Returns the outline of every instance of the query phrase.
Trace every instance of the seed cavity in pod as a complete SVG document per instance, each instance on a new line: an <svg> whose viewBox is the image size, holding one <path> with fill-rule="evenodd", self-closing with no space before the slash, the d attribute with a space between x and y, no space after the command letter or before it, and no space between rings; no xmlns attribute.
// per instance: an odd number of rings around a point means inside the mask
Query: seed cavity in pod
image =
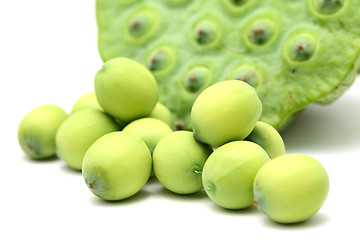
<svg viewBox="0 0 360 240"><path fill-rule="evenodd" d="M191 69L187 75L184 80L184 86L186 90L192 93L194 93L206 86L210 79L210 72L208 68L201 66L196 66Z"/></svg>
<svg viewBox="0 0 360 240"><path fill-rule="evenodd" d="M242 6L248 3L250 0L224 0L227 4L238 7Z"/></svg>
<svg viewBox="0 0 360 240"><path fill-rule="evenodd" d="M318 42L316 38L311 34L307 33L301 33L303 34L298 34L298 35L289 39L287 44L285 45L286 47L286 53L288 58L293 61L297 62L301 62L309 60L314 54L317 48Z"/></svg>
<svg viewBox="0 0 360 240"><path fill-rule="evenodd" d="M165 47L160 47L155 49L150 55L147 64L149 70L153 72L167 71L168 70L172 69L172 68L174 64L176 55L173 49L172 48L163 46Z"/></svg>
<svg viewBox="0 0 360 240"><path fill-rule="evenodd" d="M217 42L216 41L218 37L218 27L216 23L215 23L211 20L204 19L197 23L194 28L193 32L193 36L197 44L201 46L207 46L212 45Z"/></svg>
<svg viewBox="0 0 360 240"><path fill-rule="evenodd" d="M262 19L253 23L248 31L248 34L247 34L249 42L253 44L254 45L264 45L267 43L274 37L276 30L275 24L270 20L266 19Z"/></svg>
<svg viewBox="0 0 360 240"><path fill-rule="evenodd" d="M313 5L315 10L319 13L325 15L332 15L338 12L343 8L345 0L313 0Z"/></svg>
<svg viewBox="0 0 360 240"><path fill-rule="evenodd" d="M129 35L133 40L140 41L144 41L151 37L156 31L159 25L159 20L157 14L152 11L153 10L147 9L141 9L133 14L129 19L128 22L128 28L127 30Z"/></svg>
<svg viewBox="0 0 360 240"><path fill-rule="evenodd" d="M174 6L178 5L177 6L186 4L191 0L166 0L166 2L170 5L176 5Z"/></svg>
<svg viewBox="0 0 360 240"><path fill-rule="evenodd" d="M251 86L255 88L257 88L260 84L262 81L262 77L260 73L259 73L257 69L250 65L245 65L238 67L233 73L231 79L234 79L246 82L247 83Z"/></svg>

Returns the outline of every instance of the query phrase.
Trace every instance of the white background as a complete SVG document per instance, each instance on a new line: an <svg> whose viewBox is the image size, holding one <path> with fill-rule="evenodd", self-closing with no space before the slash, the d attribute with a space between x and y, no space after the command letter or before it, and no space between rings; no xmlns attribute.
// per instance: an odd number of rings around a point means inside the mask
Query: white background
<svg viewBox="0 0 360 240"><path fill-rule="evenodd" d="M170 193L155 181L148 183L141 192L127 200L112 203L103 201L94 196L87 188L80 173L69 169L62 160L36 161L28 159L19 148L17 141L17 127L22 117L33 108L48 103L57 104L69 112L74 101L83 94L93 90L93 77L102 64L97 47L97 31L94 1L84 0L43 1L38 0L2 1L0 5L0 78L1 129L0 202L0 239L140 239L212 239L216 238L227 239L273 239L323 239L327 237L353 239L360 239L359 227L360 201L359 193L360 175L360 80L335 103L327 107L311 105L283 135L288 153L303 153L318 159L325 166L330 178L330 190L327 200L319 212L312 218L304 223L293 225L282 225L272 222L253 207L240 211L231 211L222 209L214 205L203 192L188 196L182 196Z"/></svg>

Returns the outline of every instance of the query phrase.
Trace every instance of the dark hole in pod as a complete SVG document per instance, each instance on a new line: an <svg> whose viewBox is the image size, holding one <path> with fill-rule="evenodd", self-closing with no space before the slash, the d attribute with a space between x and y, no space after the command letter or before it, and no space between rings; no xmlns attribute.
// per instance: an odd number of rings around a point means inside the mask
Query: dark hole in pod
<svg viewBox="0 0 360 240"><path fill-rule="evenodd" d="M314 6L317 11L322 14L329 15L334 14L339 11L341 10L344 5L345 0L314 0Z"/></svg>

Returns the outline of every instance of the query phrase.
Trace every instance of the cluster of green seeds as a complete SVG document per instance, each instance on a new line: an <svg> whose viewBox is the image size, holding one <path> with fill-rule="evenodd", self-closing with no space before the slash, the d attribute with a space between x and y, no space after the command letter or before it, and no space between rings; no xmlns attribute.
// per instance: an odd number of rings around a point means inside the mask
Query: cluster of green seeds
<svg viewBox="0 0 360 240"><path fill-rule="evenodd" d="M87 187L97 197L110 201L118 201L131 197L140 191L151 177L155 178L167 189L177 194L192 194L204 189L209 198L218 206L229 209L243 209L254 205L275 221L282 223L292 223L304 221L314 215L322 206L327 196L329 185L329 181L326 171L318 161L308 156L297 154L286 154L284 142L277 130L269 124L259 120L263 108L254 87L240 80L232 80L222 81L206 88L197 98L191 110L192 131L174 129L171 111L158 102L158 86L151 72L138 62L125 58L115 58L106 62L96 74L94 83L95 91L84 95L75 102L69 115L57 105L45 105L30 111L20 122L18 132L19 145L30 158L41 159L57 156L65 161L68 166L81 172Z"/></svg>
<svg viewBox="0 0 360 240"><path fill-rule="evenodd" d="M199 0L195 1L179 0L120 1L116 0L97 0L96 10L99 33L99 49L102 59L106 61L119 56L134 59L146 66L154 74L159 86L159 101L168 107L175 117L175 128L191 130L190 116L191 106L199 94L207 87L217 82L229 79L238 79L246 82L255 88L263 105L261 120L270 124L279 130L287 126L300 110L312 102L331 103L341 95L355 80L360 61L360 15L356 12L360 7L359 0L295 0L289 1L267 0Z"/></svg>

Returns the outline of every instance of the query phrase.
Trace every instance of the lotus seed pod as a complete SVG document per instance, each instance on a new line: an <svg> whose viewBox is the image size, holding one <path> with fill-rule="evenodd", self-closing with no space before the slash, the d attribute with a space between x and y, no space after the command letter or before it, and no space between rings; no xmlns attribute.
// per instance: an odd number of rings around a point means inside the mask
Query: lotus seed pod
<svg viewBox="0 0 360 240"><path fill-rule="evenodd" d="M125 58L115 58L106 62L100 70L96 74L94 83L96 96L100 105L107 113L123 122L130 122L139 118L148 116L155 106L158 100L158 87L156 81L148 69L139 63L135 61Z"/></svg>
<svg viewBox="0 0 360 240"><path fill-rule="evenodd" d="M194 136L198 141L209 144L212 146L217 147L234 140L241 140L247 137L253 129L261 114L262 109L262 105L254 88L244 82L236 80L227 80L215 84L209 87L202 92L195 101L191 111L191 124L193 127Z"/></svg>
<svg viewBox="0 0 360 240"><path fill-rule="evenodd" d="M100 137L108 133L119 130L119 126L113 118L100 110L93 108L87 108L72 114L61 124L56 134L55 140L57 148L57 153L60 158L63 159L68 166L76 170L81 170L83 159L86 152L92 143L93 143Z"/></svg>
<svg viewBox="0 0 360 240"><path fill-rule="evenodd" d="M150 114L149 117L154 118L161 120L167 124L171 128L173 128L174 123L173 122L173 117L171 111L163 104L159 102L155 105L155 106L153 110Z"/></svg>
<svg viewBox="0 0 360 240"><path fill-rule="evenodd" d="M126 126L124 128L122 131L125 132L132 134L137 137L144 141L148 147L151 153L152 154L157 144L163 137L172 132L172 129L164 122L158 119L147 117L149 118L144 118L138 119L130 123Z"/></svg>
<svg viewBox="0 0 360 240"><path fill-rule="evenodd" d="M249 78L253 71L243 72L236 77L235 69L244 65L250 66L259 74L251 78L250 85L256 88L259 98L264 106L260 120L269 124L279 130L289 125L296 117L295 113L302 110L312 103L329 104L339 98L352 84L356 78L357 64L360 54L360 16L358 12L360 0L295 0L289 1L269 0L265 1L255 0L228 0L214 1L202 0L192 1L188 0L138 1L98 0L96 8L98 27L98 42L100 55L105 62L116 57L127 57L140 62L151 70L158 83L159 89L159 100L171 110L176 123L185 123L197 96L202 92L203 88L218 82L236 78ZM211 75L204 74L199 78L190 77L189 70L194 66L205 66ZM187 129L191 129L192 125L180 125Z"/></svg>
<svg viewBox="0 0 360 240"><path fill-rule="evenodd" d="M36 108L27 113L20 122L18 128L18 141L21 148L26 155L31 158L36 159L44 159L49 158L55 156L56 152L55 136L57 131L59 127L68 116L68 115L63 109L56 105L48 104Z"/></svg>
<svg viewBox="0 0 360 240"><path fill-rule="evenodd" d="M253 183L255 176L258 171L269 159L267 153L258 145L254 143L246 141L234 141L223 145L216 149L209 157L204 166L202 178L204 188L210 199L219 206L230 209L241 209L249 207L253 204L254 197L253 192Z"/></svg>
<svg viewBox="0 0 360 240"><path fill-rule="evenodd" d="M102 199L112 201L122 200L131 197L141 190L146 183L150 175L152 162L150 153L145 143L138 138L130 134L120 131L105 134L97 140L90 146L85 155L82 167L82 174L86 184L92 193Z"/></svg>
<svg viewBox="0 0 360 240"><path fill-rule="evenodd" d="M255 126L252 132L244 139L255 143L261 146L267 153L271 159L285 154L285 145L283 140L281 136L277 130L269 124L264 122L258 121L255 125Z"/></svg>
<svg viewBox="0 0 360 240"><path fill-rule="evenodd" d="M206 160L212 151L211 147L196 141L190 131L174 131L161 139L155 148L153 155L153 168L156 177L163 186L174 193L183 194L189 194L197 192L202 189L202 180L201 176L203 167Z"/></svg>
<svg viewBox="0 0 360 240"><path fill-rule="evenodd" d="M98 109L103 111L96 98L95 92L88 92L79 98L73 105L71 110L71 114L85 108L93 108Z"/></svg>
<svg viewBox="0 0 360 240"><path fill-rule="evenodd" d="M293 223L305 221L311 217L319 211L326 199L329 189L329 179L326 171L319 161L311 157L301 154L287 154L275 158L268 162L260 169L255 178L254 183L254 205L258 207L260 211L267 215L271 219L280 223Z"/></svg>

